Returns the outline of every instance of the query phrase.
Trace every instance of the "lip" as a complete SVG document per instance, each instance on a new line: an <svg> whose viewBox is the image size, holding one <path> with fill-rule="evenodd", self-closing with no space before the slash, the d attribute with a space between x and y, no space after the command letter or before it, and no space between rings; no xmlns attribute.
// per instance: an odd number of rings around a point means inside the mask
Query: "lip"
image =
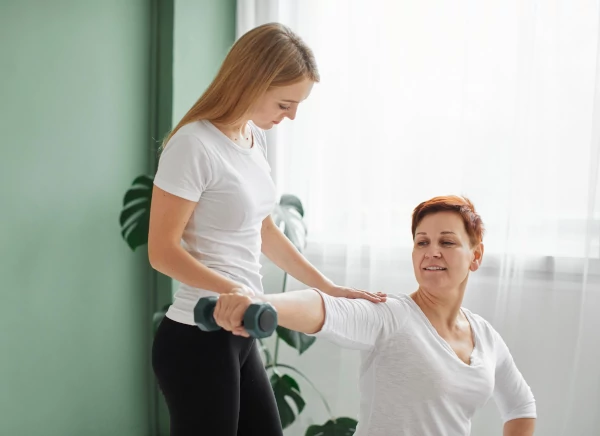
<svg viewBox="0 0 600 436"><path fill-rule="evenodd" d="M442 272L447 270L447 267L444 267L440 265L428 265L428 266L421 268L425 271L430 272ZM429 270L425 268L442 268L444 269L434 270Z"/></svg>
<svg viewBox="0 0 600 436"><path fill-rule="evenodd" d="M280 121L272 121L274 125L275 124L276 125L280 123Z"/></svg>

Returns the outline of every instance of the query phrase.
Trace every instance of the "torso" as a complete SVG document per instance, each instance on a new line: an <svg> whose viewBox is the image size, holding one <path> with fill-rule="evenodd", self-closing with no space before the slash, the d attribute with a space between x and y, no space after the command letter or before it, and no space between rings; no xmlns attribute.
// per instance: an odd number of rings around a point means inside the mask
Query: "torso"
<svg viewBox="0 0 600 436"><path fill-rule="evenodd" d="M218 273L259 293L263 292L260 270L261 240L261 223L272 211L276 203L276 190L270 174L270 168L266 158L266 144L263 132L255 126L249 127L249 139L255 139L253 148L245 148L229 139L226 135L209 122L201 121L184 126L177 133L178 137L190 139L202 153L188 158L201 162L198 174L210 174L204 182L204 189L182 237L182 247L202 264ZM207 290L193 288L181 282L166 316L178 322L194 325L193 310L198 298L216 294ZM161 156L161 161L175 155L177 144L169 144ZM169 180L161 180L160 166L154 181L166 190L170 187ZM196 173L190 173L189 178L196 177Z"/></svg>
<svg viewBox="0 0 600 436"><path fill-rule="evenodd" d="M434 325L441 338L445 340L461 361L470 366L471 356L475 347L472 330L470 325L464 314L461 313L461 318L455 331L451 332L445 331Z"/></svg>
<svg viewBox="0 0 600 436"><path fill-rule="evenodd" d="M471 362L471 356L475 347L473 331L466 315L461 311L459 311L455 324L450 328L442 323L431 320L427 310L421 302L416 294L412 294L411 298L420 308L438 334L454 352L458 358L469 366Z"/></svg>
<svg viewBox="0 0 600 436"><path fill-rule="evenodd" d="M476 326L471 327L469 320L462 311L458 330L451 333L435 327L413 301L413 309L397 315L407 320L404 328L389 335L370 353L365 353L362 367L365 372L361 374L361 390L362 404L368 404L362 411L356 436L373 436L442 434L456 436L467 436L470 432L470 420L475 412L485 404L492 394L494 385L494 355L485 331ZM409 297L404 297L407 305L413 300Z"/></svg>

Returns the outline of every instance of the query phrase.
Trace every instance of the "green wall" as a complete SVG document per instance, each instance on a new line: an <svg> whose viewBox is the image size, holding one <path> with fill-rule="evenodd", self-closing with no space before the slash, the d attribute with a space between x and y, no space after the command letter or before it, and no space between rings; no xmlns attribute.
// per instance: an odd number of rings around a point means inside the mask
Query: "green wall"
<svg viewBox="0 0 600 436"><path fill-rule="evenodd" d="M152 171L151 138L156 132L157 116L164 124L166 105L156 108L156 102L164 101L165 93L155 88L170 75L157 76L151 45L156 44L156 21L151 14L156 0L99 1L83 0L0 0L0 123L2 155L0 167L0 434L10 436L148 436L154 427L153 385L149 362L151 314L157 299L149 297L152 287L145 249L132 253L120 237L118 219L123 194L135 176ZM206 87L234 39L235 0L175 0L173 83L162 90L172 94L171 114L179 118Z"/></svg>
<svg viewBox="0 0 600 436"><path fill-rule="evenodd" d="M236 0L174 0L173 23L172 64L170 89L171 95L170 106L165 104L161 105L159 115L160 125L168 118L173 128L200 96L213 79L232 44L235 40L235 24ZM169 301L178 284L176 281L166 280L160 273L157 278L158 293L157 298L157 307L161 307L164 303ZM156 411L158 432L162 436L167 436L169 423L167 410L161 396ZM167 86L164 79L158 86L164 90ZM168 107L171 111L167 114L163 109Z"/></svg>
<svg viewBox="0 0 600 436"><path fill-rule="evenodd" d="M173 66L173 120L175 125L201 95L216 74L229 49L235 40L235 26L236 0L175 0L175 16Z"/></svg>
<svg viewBox="0 0 600 436"><path fill-rule="evenodd" d="M118 220L122 196L134 176L148 170L150 26L150 2L146 0L110 1L1 1L0 12L0 107L2 202L0 337L0 434L10 436L148 435L148 326L147 271L143 252L132 254L120 238Z"/></svg>

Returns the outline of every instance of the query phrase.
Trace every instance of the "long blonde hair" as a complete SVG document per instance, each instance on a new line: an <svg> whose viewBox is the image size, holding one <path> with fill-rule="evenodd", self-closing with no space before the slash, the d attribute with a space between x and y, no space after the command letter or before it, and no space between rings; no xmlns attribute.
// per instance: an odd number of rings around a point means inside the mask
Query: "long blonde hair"
<svg viewBox="0 0 600 436"><path fill-rule="evenodd" d="M208 120L219 125L230 126L243 121L248 115L259 98L270 88L294 84L306 78L314 82L319 82L320 78L313 52L291 29L279 23L269 23L257 27L247 32L234 43L215 78L202 95L169 134L163 143L163 148L168 141L180 128L189 123L201 120Z"/></svg>

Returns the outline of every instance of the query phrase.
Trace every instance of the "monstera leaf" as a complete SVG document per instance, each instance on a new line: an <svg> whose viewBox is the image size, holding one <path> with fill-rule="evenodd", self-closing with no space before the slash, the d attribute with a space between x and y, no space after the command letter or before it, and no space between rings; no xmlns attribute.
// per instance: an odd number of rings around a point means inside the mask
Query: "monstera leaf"
<svg viewBox="0 0 600 436"><path fill-rule="evenodd" d="M287 399L288 398L295 404L299 415L305 407L305 402L300 393L300 389L296 381L291 377L287 375L280 376L276 373L271 376L270 380L278 408L281 422L283 428L286 428L294 422L296 416Z"/></svg>
<svg viewBox="0 0 600 436"><path fill-rule="evenodd" d="M151 196L152 192L153 178L145 175L137 177L133 182L132 185L125 195L123 201L123 207L119 219L122 236L129 246L133 251L138 247L148 243L148 237L150 214Z"/></svg>
<svg viewBox="0 0 600 436"><path fill-rule="evenodd" d="M300 252L306 247L307 230L303 220L304 210L301 202L296 196L288 194L283 194L279 203L273 211L272 216L275 223L285 235Z"/></svg>
<svg viewBox="0 0 600 436"><path fill-rule="evenodd" d="M342 417L335 420L329 420L323 426L313 425L306 430L305 436L352 436L355 432L357 424L357 421L350 418Z"/></svg>
<svg viewBox="0 0 600 436"><path fill-rule="evenodd" d="M311 336L298 332L284 328L285 327L278 326L276 332L280 339L281 339L290 346L298 350L299 354L301 354L305 351L316 341L316 337Z"/></svg>

